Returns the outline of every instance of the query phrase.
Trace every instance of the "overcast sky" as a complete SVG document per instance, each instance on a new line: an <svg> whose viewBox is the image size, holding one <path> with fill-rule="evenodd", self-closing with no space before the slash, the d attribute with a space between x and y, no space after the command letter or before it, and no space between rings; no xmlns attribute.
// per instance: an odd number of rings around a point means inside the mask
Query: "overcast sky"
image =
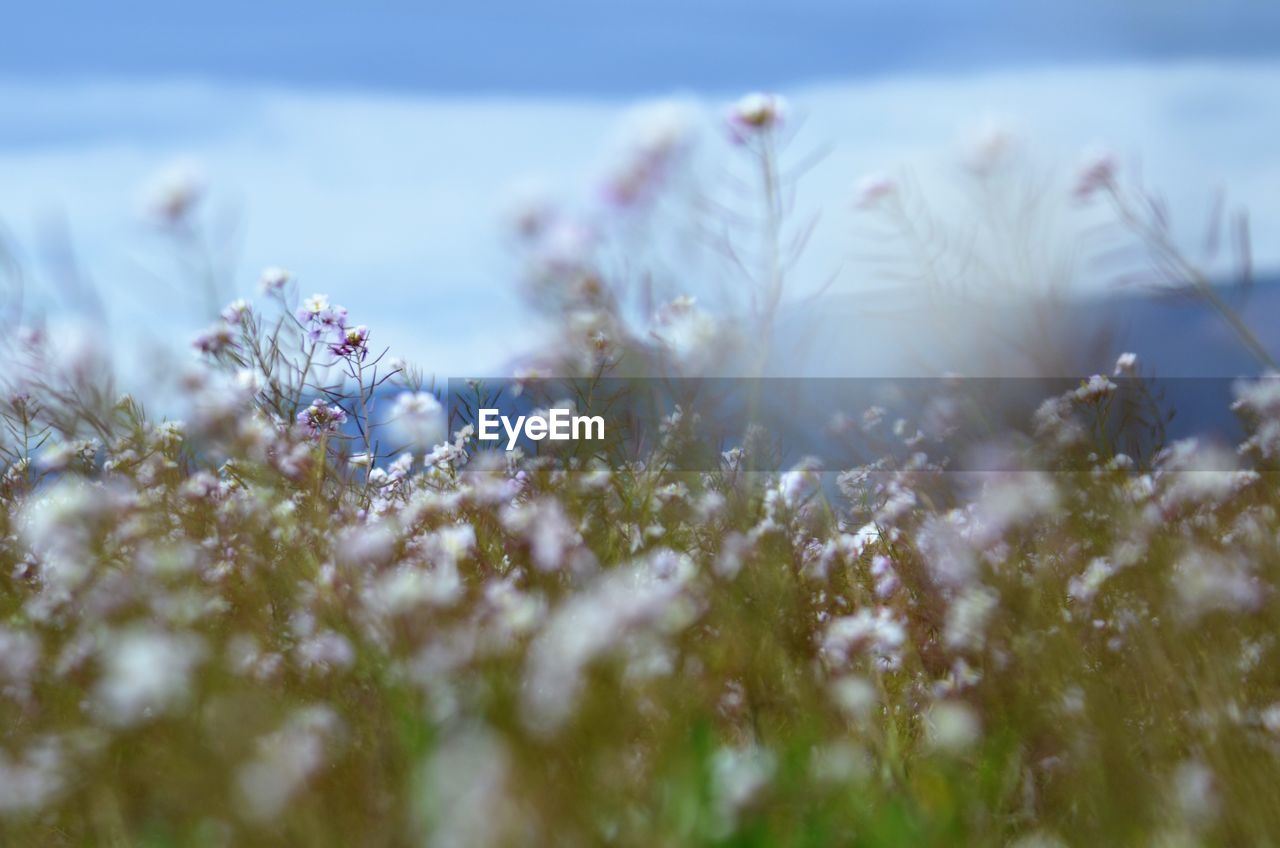
<svg viewBox="0 0 1280 848"><path fill-rule="evenodd" d="M229 0L206 4L145 0L116 0L110 3L13 3L5 10L0 75L50 79L181 76L323 88L357 88L415 92L643 95L684 87L727 93L746 87L794 86L814 81L927 71L965 71L1082 62L1184 58L1241 58L1273 55L1280 40L1280 8L1268 0L685 0L477 0L449 3L418 0L368 0L358 3L318 3L299 0Z"/></svg>
<svg viewBox="0 0 1280 848"><path fill-rule="evenodd" d="M589 180L624 114L639 101L675 95L712 114L733 94L756 88L781 88L806 116L805 138L832 150L804 199L834 222L814 246L815 263L834 261L851 183L865 172L909 167L928 174L955 152L958 137L992 119L1014 128L1050 160L1068 163L1090 144L1112 147L1194 215L1220 186L1252 208L1260 264L1280 266L1280 157L1274 92L1280 89L1280 9L1264 0L1081 2L729 2L395 3L321 4L236 0L208 6L131 0L109 4L26 4L7 10L0 48L0 218L17 237L30 264L39 266L41 238L55 220L65 222L121 326L138 337L168 338L188 323L136 212L139 188L156 168L180 156L199 162L221 208L236 209L245 229L238 281L246 293L263 264L281 264L299 273L307 289L329 292L396 349L442 373L475 373L505 361L528 335L498 238L497 214L509 185L533 173L572 190Z"/></svg>

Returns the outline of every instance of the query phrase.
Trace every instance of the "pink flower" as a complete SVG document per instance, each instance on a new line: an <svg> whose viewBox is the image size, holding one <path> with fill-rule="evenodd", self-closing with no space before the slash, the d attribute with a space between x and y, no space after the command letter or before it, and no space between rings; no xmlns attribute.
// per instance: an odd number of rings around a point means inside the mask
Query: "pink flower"
<svg viewBox="0 0 1280 848"><path fill-rule="evenodd" d="M636 159L618 170L607 179L603 188L605 199L613 205L624 208L640 204L649 198L661 179L661 170L656 163L646 159Z"/></svg>
<svg viewBox="0 0 1280 848"><path fill-rule="evenodd" d="M297 422L307 436L314 437L335 432L348 419L345 411L337 405L327 406L322 399L316 398L311 405L299 413L297 417Z"/></svg>
<svg viewBox="0 0 1280 848"><path fill-rule="evenodd" d="M1090 155L1079 170L1073 195L1080 201L1088 201L1099 191L1111 188L1115 184L1117 165L1113 156L1106 152L1101 152Z"/></svg>
<svg viewBox="0 0 1280 848"><path fill-rule="evenodd" d="M604 190L607 200L617 206L626 207L646 202L656 194L682 156L691 145L691 119L688 109L682 104L671 102L659 102L638 109L631 113L626 122L626 152L621 161L605 181Z"/></svg>
<svg viewBox="0 0 1280 848"><path fill-rule="evenodd" d="M859 181L855 188L855 206L861 209L870 209L879 205L881 201L894 194L898 191L898 183L890 177L880 174L871 174Z"/></svg>

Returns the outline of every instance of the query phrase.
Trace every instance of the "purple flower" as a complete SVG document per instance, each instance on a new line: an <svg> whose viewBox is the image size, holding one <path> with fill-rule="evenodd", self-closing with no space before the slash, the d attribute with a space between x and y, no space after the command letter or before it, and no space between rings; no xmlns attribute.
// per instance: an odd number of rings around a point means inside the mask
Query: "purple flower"
<svg viewBox="0 0 1280 848"><path fill-rule="evenodd" d="M193 346L202 352L215 355L228 348L234 346L234 337L231 327L226 323L220 322L199 334L193 342Z"/></svg>
<svg viewBox="0 0 1280 848"><path fill-rule="evenodd" d="M317 323L329 328L337 334L339 334L346 329L347 311L343 306L334 306L323 311L317 315L315 319Z"/></svg>
<svg viewBox="0 0 1280 848"><path fill-rule="evenodd" d="M233 301L225 307L221 314L222 319L229 325L237 325L243 322L250 313L250 307L247 301L243 299L238 299Z"/></svg>
<svg viewBox="0 0 1280 848"><path fill-rule="evenodd" d="M311 405L299 413L297 417L297 422L307 436L314 437L335 432L347 419L345 411L337 405L327 406L322 399L316 398Z"/></svg>
<svg viewBox="0 0 1280 848"><path fill-rule="evenodd" d="M644 202L661 178L661 171L657 163L644 159L638 159L621 168L607 179L604 186L604 195L606 200L613 205L623 208L630 207Z"/></svg>
<svg viewBox="0 0 1280 848"><path fill-rule="evenodd" d="M363 347L363 340L368 334L367 329L360 327L351 333L347 333L347 309L338 305L330 305L327 296L318 294L306 298L296 314L299 321L304 325L309 339L314 342L328 342L336 355L348 355Z"/></svg>
<svg viewBox="0 0 1280 848"><path fill-rule="evenodd" d="M364 358L368 351L368 341L369 333L368 328L362 325L341 332L338 341L330 344L330 350L335 356L344 357Z"/></svg>
<svg viewBox="0 0 1280 848"><path fill-rule="evenodd" d="M280 291L288 284L292 277L289 271L276 266L271 266L263 270L259 283L261 292L265 294Z"/></svg>
<svg viewBox="0 0 1280 848"><path fill-rule="evenodd" d="M327 295L321 294L315 294L305 299L297 311L296 316L300 323L308 324L314 321L320 314L329 310L329 300Z"/></svg>

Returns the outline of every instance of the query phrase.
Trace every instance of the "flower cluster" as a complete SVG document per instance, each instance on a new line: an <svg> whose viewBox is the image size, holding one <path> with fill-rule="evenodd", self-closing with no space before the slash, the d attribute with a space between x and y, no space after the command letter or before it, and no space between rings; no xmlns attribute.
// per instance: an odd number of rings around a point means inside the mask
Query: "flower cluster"
<svg viewBox="0 0 1280 848"><path fill-rule="evenodd" d="M344 307L330 304L328 296L321 294L315 294L306 298L296 312L297 319L303 326L310 340L323 345L337 358L363 360L368 353L369 330L364 326L349 327L347 321L347 311Z"/></svg>
<svg viewBox="0 0 1280 848"><path fill-rule="evenodd" d="M347 421L347 416L344 410L339 406L326 404L324 400L317 398L307 407L298 413L297 422L304 434L310 437L332 434Z"/></svg>

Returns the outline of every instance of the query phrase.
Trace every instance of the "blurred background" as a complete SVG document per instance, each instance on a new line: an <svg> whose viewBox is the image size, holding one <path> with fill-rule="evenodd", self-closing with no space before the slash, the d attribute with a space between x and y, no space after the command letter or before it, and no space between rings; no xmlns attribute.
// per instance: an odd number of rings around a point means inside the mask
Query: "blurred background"
<svg viewBox="0 0 1280 848"><path fill-rule="evenodd" d="M185 271L167 259L141 212L149 191L185 180L201 187L206 271L227 276L236 295L251 296L262 267L280 265L294 273L303 292L325 291L394 351L441 375L498 370L531 343L536 333L514 283L520 274L502 223L519 188L534 185L586 210L637 105L672 98L687 109L716 159L717 119L725 105L749 90L777 90L788 98L798 146L821 155L796 198L801 213L820 216L798 276L828 280L829 313L855 326L882 285L850 251L855 184L866 173L909 174L924 194L974 145L1017 137L1044 168L1070 170L1086 149L1102 147L1166 196L1177 237L1198 240L1220 193L1249 213L1257 290L1243 310L1275 316L1280 302L1264 286L1270 270L1280 269L1280 111L1280 7L1263 0L1075 0L1070 3L925 0L651 0L645 3L525 2L324 4L233 0L210 6L124 0L109 4L8 4L0 33L0 223L27 278L25 310L56 320L79 313L102 316L127 357L180 348L208 319ZM1138 308L1125 301L1135 342L1163 346L1167 367L1197 374L1209 359L1201 345L1222 342L1222 375L1245 368L1213 315L1160 304ZM1084 270L1071 279L1085 313L1109 308L1115 274ZM862 366L894 337L883 325L874 339L860 328Z"/></svg>

